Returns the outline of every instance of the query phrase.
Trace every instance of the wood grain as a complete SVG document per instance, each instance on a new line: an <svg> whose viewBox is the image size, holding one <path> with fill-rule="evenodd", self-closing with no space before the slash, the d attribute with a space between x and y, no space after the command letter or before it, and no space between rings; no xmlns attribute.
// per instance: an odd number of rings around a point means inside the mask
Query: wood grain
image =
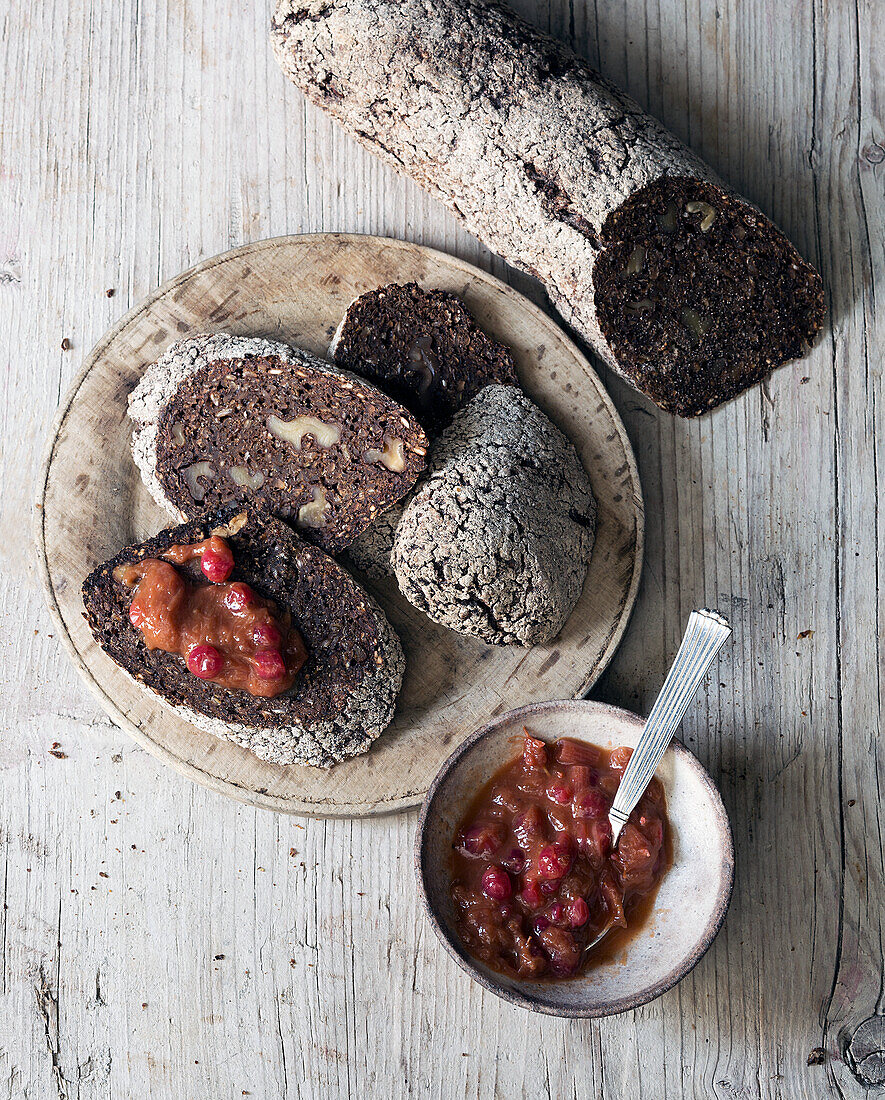
<svg viewBox="0 0 885 1100"><path fill-rule="evenodd" d="M150 295L99 340L62 405L47 448L37 506L38 559L51 611L78 670L107 713L160 760L211 789L264 809L337 816L389 812L418 804L445 759L464 737L494 714L527 702L580 696L598 678L620 641L636 596L642 564L643 509L635 461L621 421L588 361L548 317L509 287L465 263L431 249L379 237L320 234L270 239L206 260ZM522 386L571 438L589 474L597 506L596 539L583 593L562 631L550 643L533 647L491 646L436 625L403 598L392 581L380 586L361 578L386 609L406 651L406 671L394 721L368 753L327 769L269 764L237 745L196 729L163 707L156 696L137 685L100 650L84 620L80 589L87 574L122 547L140 542L171 522L149 497L131 457L127 398L144 370L174 339L203 330L272 337L322 355L349 301L394 280L457 292L485 331L510 346Z"/></svg>
<svg viewBox="0 0 885 1100"><path fill-rule="evenodd" d="M776 220L824 275L831 303L828 333L812 354L712 416L687 424L657 412L603 373L635 446L646 505L646 561L640 597L625 639L593 696L643 712L652 701L692 606L715 603L730 615L736 638L683 726L683 738L719 783L736 832L736 894L722 933L691 976L658 1001L617 1019L576 1024L530 1016L483 993L450 962L420 918L409 868L415 816L301 822L224 800L160 766L107 720L72 670L46 613L27 535L0 541L0 779L3 906L0 910L0 1083L13 1100L225 1097L601 1098L605 1100L813 1100L877 1096L860 1083L876 1065L858 1025L882 1012L885 761L880 733L885 533L881 521L885 259L883 4L749 0L511 0L524 16L572 43ZM530 280L511 274L426 197L345 139L286 84L265 47L270 5L217 0L70 0L65 4L9 0L0 11L0 520L4 533L25 531L41 451L59 401L92 345L131 305L201 258L276 234L324 231L376 233L442 248L540 298Z"/></svg>

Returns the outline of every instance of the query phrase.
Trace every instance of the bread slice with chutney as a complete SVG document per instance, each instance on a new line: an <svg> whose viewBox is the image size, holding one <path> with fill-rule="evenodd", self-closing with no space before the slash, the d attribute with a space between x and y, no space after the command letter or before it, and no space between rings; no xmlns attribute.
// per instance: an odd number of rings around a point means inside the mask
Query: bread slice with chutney
<svg viewBox="0 0 885 1100"><path fill-rule="evenodd" d="M341 566L268 513L249 505L215 510L123 550L89 574L82 588L87 621L100 647L137 682L158 695L166 705L195 726L239 744L261 758L277 764L308 764L326 767L366 751L391 721L406 662L399 641L382 610Z"/></svg>

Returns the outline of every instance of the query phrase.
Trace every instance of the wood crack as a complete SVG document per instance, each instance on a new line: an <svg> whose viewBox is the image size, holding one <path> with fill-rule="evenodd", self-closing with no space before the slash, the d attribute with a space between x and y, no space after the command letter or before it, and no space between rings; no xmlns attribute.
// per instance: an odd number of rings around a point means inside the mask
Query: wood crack
<svg viewBox="0 0 885 1100"><path fill-rule="evenodd" d="M53 1078L56 1085L58 1100L70 1100L67 1082L63 1074L60 1063L59 1010L57 993L55 993L42 965L38 970L37 980L33 986L38 1012L42 1022L46 1047L51 1059Z"/></svg>

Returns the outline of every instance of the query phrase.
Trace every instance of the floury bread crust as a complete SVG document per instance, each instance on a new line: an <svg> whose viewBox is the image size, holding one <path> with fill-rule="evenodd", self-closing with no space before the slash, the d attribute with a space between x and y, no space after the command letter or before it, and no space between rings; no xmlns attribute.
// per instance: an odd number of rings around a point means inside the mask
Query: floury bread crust
<svg viewBox="0 0 885 1100"><path fill-rule="evenodd" d="M275 342L219 335L200 335L173 345L146 373L130 398L130 414L136 425L132 453L155 499L183 518L232 502L253 502L294 523L304 537L331 553L338 553L380 513L409 491L425 464L427 438L409 412L372 384L308 353Z"/></svg>
<svg viewBox="0 0 885 1100"><path fill-rule="evenodd" d="M377 582L383 582L394 575L390 559L398 524L411 497L408 496L382 514L363 532L351 543L345 552L345 562L349 567Z"/></svg>
<svg viewBox="0 0 885 1100"><path fill-rule="evenodd" d="M475 635L490 643L529 646L551 640L560 631L581 594L595 537L596 508L588 477L572 444L518 388L498 385L487 387L459 412L431 450L430 474L407 504L395 532L391 563L403 595L434 621L462 633Z"/></svg>
<svg viewBox="0 0 885 1100"><path fill-rule="evenodd" d="M270 763L328 766L366 751L391 721L405 666L401 645L383 612L342 567L317 548L301 540L286 524L253 508L220 510L181 526L167 529L142 544L128 547L92 572L83 584L83 598L88 623L100 647L137 682L158 695L165 705L199 728L237 743ZM131 626L128 616L132 593L113 578L116 566L164 553L171 545L201 541L215 532L228 540L236 561L233 580L242 580L289 612L308 649L308 659L291 690L272 699L256 698L240 691L227 691L191 675L180 656L146 648L140 633Z"/></svg>
<svg viewBox="0 0 885 1100"><path fill-rule="evenodd" d="M563 45L525 23L494 0L280 0L272 21L271 42L284 73L312 100L338 120L352 136L446 204L474 234L511 263L544 281L555 307L609 365L665 409L694 416L741 392L780 364L801 353L820 330L824 309L821 279L762 213L729 193L715 174L663 127Z"/></svg>

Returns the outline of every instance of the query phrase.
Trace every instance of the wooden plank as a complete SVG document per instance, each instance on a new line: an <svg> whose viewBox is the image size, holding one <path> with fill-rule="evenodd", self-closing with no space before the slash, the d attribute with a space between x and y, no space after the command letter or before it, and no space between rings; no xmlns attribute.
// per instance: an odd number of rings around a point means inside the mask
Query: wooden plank
<svg viewBox="0 0 885 1100"><path fill-rule="evenodd" d="M880 472L883 233L882 5L718 0L518 1L523 13L566 37L769 212L823 270L832 303L832 329L813 354L714 416L689 425L653 411L617 382L608 381L636 446L649 517L644 588L624 645L594 694L640 710L649 705L690 607L708 601L730 612L737 636L709 696L687 719L686 738L720 782L735 828L739 877L734 907L715 947L683 985L638 1013L590 1025L538 1019L487 997L449 962L417 914L410 867L414 815L362 821L298 822L234 805L160 768L101 716L55 644L25 539L0 544L3 885L0 1080L11 1097L164 1097L506 1096L783 1098L864 1097L858 1077L876 1068L855 1030L881 1010L882 751L879 745ZM0 15L0 316L3 531L19 531L29 505L37 457L60 394L97 337L136 300L201 257L273 234L325 230L390 234L448 250L501 276L502 266L420 193L339 135L283 81L264 46L266 6L203 0L32 5L13 0ZM807 1066L808 1052L822 1045L826 1064Z"/></svg>

